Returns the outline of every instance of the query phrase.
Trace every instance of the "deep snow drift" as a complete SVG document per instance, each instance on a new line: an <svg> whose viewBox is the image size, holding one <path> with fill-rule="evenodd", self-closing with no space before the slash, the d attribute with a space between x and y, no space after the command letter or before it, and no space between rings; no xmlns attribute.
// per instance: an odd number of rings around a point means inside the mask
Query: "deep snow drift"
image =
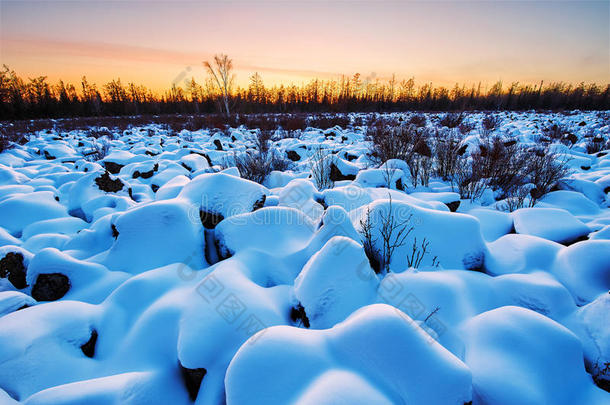
<svg viewBox="0 0 610 405"><path fill-rule="evenodd" d="M293 162L289 170L272 172L261 185L240 177L234 159L253 147L253 131L241 128L219 131L201 130L176 134L158 125L133 128L110 139L94 139L85 131L58 133L52 129L31 134L29 142L0 153L0 403L53 404L220 404L287 404L610 404L610 339L610 153L586 153L587 138L609 139L610 126L603 114L578 112L571 114L501 113L496 135L528 145L538 142L541 128L551 120L570 126L575 139L570 146L560 143L553 145L570 167L569 174L534 206L504 212L489 189L478 200L463 199L447 181L433 177L427 187L413 187L405 162L393 160L380 167L372 164L364 127L308 129L284 138L279 132L270 147ZM365 248L383 252L384 221L391 217L412 227L395 247L387 264L372 261ZM319 148L326 150L334 186L319 190L310 174ZM461 141L469 154L478 148L479 136L475 127ZM105 142L109 152L96 160L91 152ZM472 113L465 119L478 124L484 115ZM436 125L438 115L428 114L428 126ZM372 245L367 247L362 234L370 231Z"/></svg>

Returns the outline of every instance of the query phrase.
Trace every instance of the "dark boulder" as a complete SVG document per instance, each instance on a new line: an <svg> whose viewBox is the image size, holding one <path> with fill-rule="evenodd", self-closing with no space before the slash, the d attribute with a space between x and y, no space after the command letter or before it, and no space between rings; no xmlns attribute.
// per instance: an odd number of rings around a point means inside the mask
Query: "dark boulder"
<svg viewBox="0 0 610 405"><path fill-rule="evenodd" d="M454 201L446 204L450 210L452 212L456 212L460 205L461 201L457 200L459 201Z"/></svg>
<svg viewBox="0 0 610 405"><path fill-rule="evenodd" d="M24 263L24 258L21 253L9 252L0 261L0 277L7 277L10 282L12 283L15 288L20 289L27 287L26 278L26 269Z"/></svg>
<svg viewBox="0 0 610 405"><path fill-rule="evenodd" d="M331 163L330 168L330 177L332 181L353 180L355 180L356 176L356 175L351 174L347 174L347 175L343 174L334 163Z"/></svg>
<svg viewBox="0 0 610 405"><path fill-rule="evenodd" d="M214 229L218 223L219 223L224 219L223 215L218 213L202 210L200 212L200 217L202 225L207 229Z"/></svg>
<svg viewBox="0 0 610 405"><path fill-rule="evenodd" d="M113 180L110 176L108 170L101 175L102 176L95 178L95 182L100 190L107 192L117 192L123 189L124 185L120 179L115 179Z"/></svg>
<svg viewBox="0 0 610 405"><path fill-rule="evenodd" d="M83 353L86 357L93 358L95 353L95 347L97 340L98 336L98 333L94 328L91 332L91 334L90 339L80 347Z"/></svg>
<svg viewBox="0 0 610 405"><path fill-rule="evenodd" d="M184 367L179 361L179 366L181 373L182 378L190 398L193 402L196 400L202 381L208 371L204 368L198 368L192 369Z"/></svg>
<svg viewBox="0 0 610 405"><path fill-rule="evenodd" d="M300 322L305 328L309 328L310 326L310 322L306 314L304 307L299 303L296 307L292 307L291 310L290 316L292 321L295 322Z"/></svg>
<svg viewBox="0 0 610 405"><path fill-rule="evenodd" d="M110 162L106 161L104 164L105 169L112 174L118 174L122 168L124 166L122 165L114 162Z"/></svg>
<svg viewBox="0 0 610 405"><path fill-rule="evenodd" d="M301 157L297 152L292 150L287 150L286 153L287 157L292 161L298 161L302 158Z"/></svg>
<svg viewBox="0 0 610 405"><path fill-rule="evenodd" d="M69 278L63 274L59 273L50 273L48 274L39 274L33 287L31 293L32 297L38 301L54 301L63 297L69 290L71 286Z"/></svg>

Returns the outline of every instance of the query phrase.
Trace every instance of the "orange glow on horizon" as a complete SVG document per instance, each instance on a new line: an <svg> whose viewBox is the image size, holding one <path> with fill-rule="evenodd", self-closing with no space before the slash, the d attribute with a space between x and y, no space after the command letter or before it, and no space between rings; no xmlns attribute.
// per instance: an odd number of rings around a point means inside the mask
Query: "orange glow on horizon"
<svg viewBox="0 0 610 405"><path fill-rule="evenodd" d="M608 35L609 4L605 2L564 2L552 4L501 2L447 2L299 3L295 2L231 3L154 2L136 1L107 4L103 2L14 1L4 0L0 4L0 60L23 77L47 76L52 84L60 79L79 87L82 75L99 87L113 79L144 85L159 94L191 77L201 84L207 77L202 62L223 51L235 61L236 85L247 88L251 74L258 71L266 86L308 83L313 78L328 80L360 73L362 79L388 81L394 73L398 81L413 77L418 85L430 83L451 88L457 83L469 87L480 83L487 88L500 79L507 86L516 80L522 84L561 81L575 84L581 82L607 84L610 77L610 47Z"/></svg>

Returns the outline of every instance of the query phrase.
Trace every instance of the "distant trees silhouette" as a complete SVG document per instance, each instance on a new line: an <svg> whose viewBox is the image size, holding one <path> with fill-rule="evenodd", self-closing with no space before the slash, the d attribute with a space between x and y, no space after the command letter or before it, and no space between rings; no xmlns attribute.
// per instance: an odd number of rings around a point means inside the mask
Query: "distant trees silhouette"
<svg viewBox="0 0 610 405"><path fill-rule="evenodd" d="M363 80L358 73L351 77L343 76L337 80L324 80L314 79L304 84L265 86L260 74L254 73L247 88L233 87L232 61L224 55L218 55L213 64L206 65L211 76L201 84L193 79L185 81L185 88L175 85L160 95L143 86L132 83L123 84L119 78L98 87L83 76L78 90L74 85L60 81L55 84L49 83L46 76L23 79L5 65L0 72L0 120L86 116L158 114L193 114L221 112L225 115L231 113L266 113L359 112L418 110L426 111L499 110L527 110L532 109L555 110L610 110L610 84L603 85L582 83L575 85L560 82L537 85L513 83L505 87L500 81L486 90L480 85L468 87L457 84L451 89L426 83L418 86L413 79L398 81L394 76L389 80Z"/></svg>

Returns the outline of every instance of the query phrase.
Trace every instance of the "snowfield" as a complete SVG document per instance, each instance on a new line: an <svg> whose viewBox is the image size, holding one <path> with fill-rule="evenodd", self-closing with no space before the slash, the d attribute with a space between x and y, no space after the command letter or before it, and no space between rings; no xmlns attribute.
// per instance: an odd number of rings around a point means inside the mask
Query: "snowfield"
<svg viewBox="0 0 610 405"><path fill-rule="evenodd" d="M610 136L608 115L592 112L564 114L497 112L500 122L494 132L504 140L530 146L541 142L541 129L551 121L571 128L570 142L553 142L552 149L567 162L570 172L533 206L508 211L490 188L476 198L463 198L451 183L433 175L428 186L413 186L406 162L394 159L376 166L369 153L371 147L359 114L351 114L352 126L276 133L269 148L292 163L287 170L271 172L261 184L242 178L234 160L254 148L256 131L243 128L173 132L160 124L137 127L96 140L89 132L48 130L30 134L29 141L0 153L0 403L39 405L108 404L456 404L610 404L610 172L610 150L587 153L587 142L607 142ZM394 246L384 246L384 223L391 217L412 227ZM324 150L333 184L320 190L311 174L320 150ZM477 152L481 139L476 126L459 140L466 154ZM392 253L386 262L372 260L366 249ZM468 113L466 121L481 123L483 113ZM428 126L438 125L439 114L427 114ZM392 118L407 120L411 114L392 114Z"/></svg>

